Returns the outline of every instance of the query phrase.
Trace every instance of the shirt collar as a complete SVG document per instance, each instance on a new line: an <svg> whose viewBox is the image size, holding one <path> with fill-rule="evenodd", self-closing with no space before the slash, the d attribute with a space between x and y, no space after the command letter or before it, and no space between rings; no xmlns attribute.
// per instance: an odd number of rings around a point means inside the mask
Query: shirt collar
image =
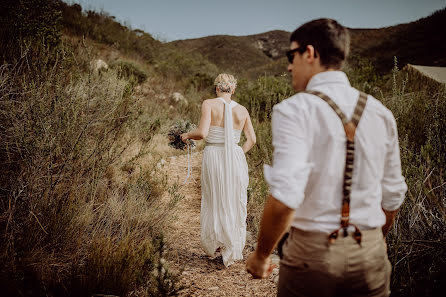
<svg viewBox="0 0 446 297"><path fill-rule="evenodd" d="M346 74L344 72L340 71L324 71L326 72L322 72L318 73L311 78L308 83L306 87L306 90L310 90L319 85L326 84L331 84L335 83L338 84L342 84L350 86L350 84Z"/></svg>

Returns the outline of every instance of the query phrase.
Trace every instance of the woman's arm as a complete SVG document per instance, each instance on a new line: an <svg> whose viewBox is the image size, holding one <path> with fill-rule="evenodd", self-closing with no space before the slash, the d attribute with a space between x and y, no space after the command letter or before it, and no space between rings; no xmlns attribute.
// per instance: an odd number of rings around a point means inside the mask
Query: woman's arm
<svg viewBox="0 0 446 297"><path fill-rule="evenodd" d="M252 123L250 117L249 113L248 113L243 130L247 139L243 146L242 147L244 153L246 153L255 145L256 141L256 137Z"/></svg>
<svg viewBox="0 0 446 297"><path fill-rule="evenodd" d="M184 143L187 139L191 139L198 140L204 139L207 135L209 130L211 119L211 108L209 100L205 100L202 105L200 122L198 128L190 132L181 134L181 138Z"/></svg>

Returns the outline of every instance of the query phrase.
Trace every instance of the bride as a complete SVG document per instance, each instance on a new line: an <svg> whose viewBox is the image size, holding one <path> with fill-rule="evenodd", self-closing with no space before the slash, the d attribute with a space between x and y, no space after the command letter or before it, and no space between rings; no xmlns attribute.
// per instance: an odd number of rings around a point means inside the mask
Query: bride
<svg viewBox="0 0 446 297"><path fill-rule="evenodd" d="M234 261L243 259L242 252L245 244L246 234L246 212L248 177L248 168L245 155L255 144L256 138L249 114L246 108L232 100L231 97L235 90L237 82L233 76L228 74L219 74L214 83L216 90L217 98L204 100L201 109L201 118L198 128L190 132L181 135L182 140L192 139L196 140L205 139L206 145L203 154L201 178L201 188L202 194L200 219L201 229L201 243L204 250L210 257L215 257L217 249L221 250L224 265L229 267ZM243 129L247 140L241 148L238 144Z"/></svg>

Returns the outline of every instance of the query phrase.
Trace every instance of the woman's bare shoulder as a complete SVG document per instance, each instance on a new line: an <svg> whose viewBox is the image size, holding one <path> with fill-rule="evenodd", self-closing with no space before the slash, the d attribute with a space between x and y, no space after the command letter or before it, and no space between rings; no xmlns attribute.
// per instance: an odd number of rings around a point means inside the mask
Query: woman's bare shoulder
<svg viewBox="0 0 446 297"><path fill-rule="evenodd" d="M203 102L204 105L205 103L208 104L213 105L217 103L218 102L219 102L218 98L208 98L210 99L205 99Z"/></svg>
<svg viewBox="0 0 446 297"><path fill-rule="evenodd" d="M217 100L215 99L217 98L209 98L211 99L207 99L203 100L202 105L206 105L211 106L215 104Z"/></svg>
<svg viewBox="0 0 446 297"><path fill-rule="evenodd" d="M238 103L236 107L235 108L239 110L242 113L248 116L249 116L249 112L248 112L247 108L239 103Z"/></svg>

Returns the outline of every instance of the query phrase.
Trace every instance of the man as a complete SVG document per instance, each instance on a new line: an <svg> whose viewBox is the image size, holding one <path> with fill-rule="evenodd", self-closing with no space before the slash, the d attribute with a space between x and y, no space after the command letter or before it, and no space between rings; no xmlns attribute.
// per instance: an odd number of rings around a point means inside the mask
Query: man
<svg viewBox="0 0 446 297"><path fill-rule="evenodd" d="M247 260L247 270L255 277L267 277L272 270L269 255L291 225L289 236L280 249L282 253L279 276L278 296L388 296L391 269L384 238L392 224L398 209L402 204L407 188L401 170L396 122L391 112L373 97L362 93L350 86L347 76L340 70L348 54L350 41L347 29L332 19L320 19L304 24L291 34L288 56L293 88L300 92L277 105L273 109L272 126L274 153L272 167L265 166L264 173L271 193L266 202L259 235L257 248Z"/></svg>

